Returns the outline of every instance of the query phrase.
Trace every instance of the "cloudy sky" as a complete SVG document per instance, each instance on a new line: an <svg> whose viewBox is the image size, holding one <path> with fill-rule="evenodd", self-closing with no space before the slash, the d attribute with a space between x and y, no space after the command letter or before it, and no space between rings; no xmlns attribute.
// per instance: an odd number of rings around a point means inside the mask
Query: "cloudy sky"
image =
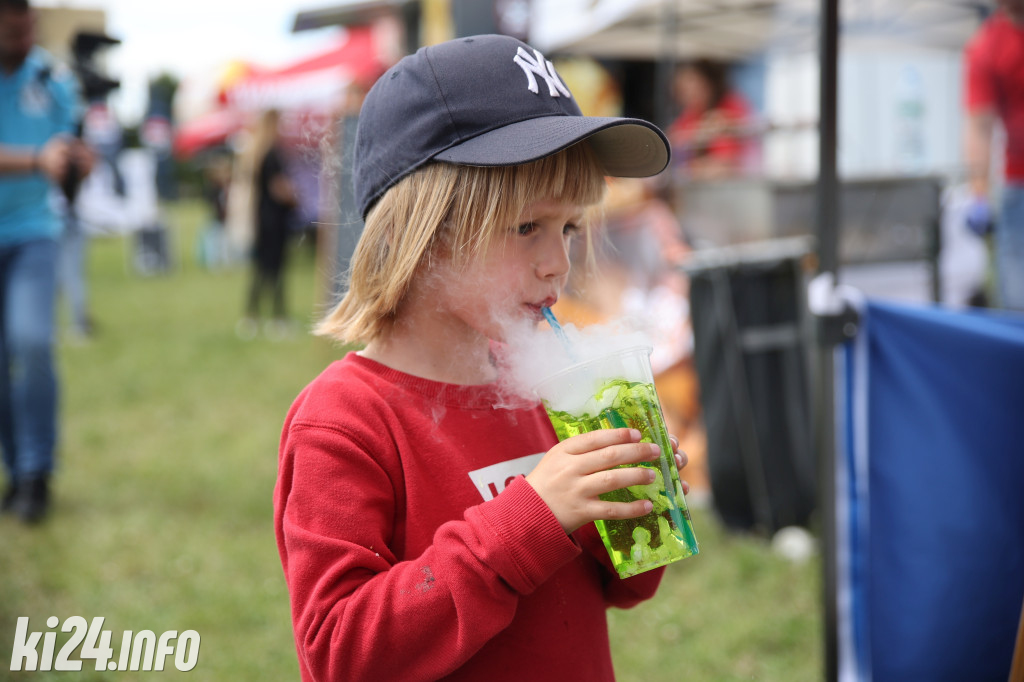
<svg viewBox="0 0 1024 682"><path fill-rule="evenodd" d="M215 74L230 60L241 59L268 66L277 66L314 52L332 39L338 33L335 28L292 34L291 29L297 12L344 4L345 0L163 0L153 2L139 0L36 0L36 5L51 7L60 6L106 10L108 34L122 40L122 44L108 50L107 64L110 75L122 80L122 88L110 100L127 124L140 115L145 104L148 79L163 72L170 72L182 79L198 79Z"/></svg>

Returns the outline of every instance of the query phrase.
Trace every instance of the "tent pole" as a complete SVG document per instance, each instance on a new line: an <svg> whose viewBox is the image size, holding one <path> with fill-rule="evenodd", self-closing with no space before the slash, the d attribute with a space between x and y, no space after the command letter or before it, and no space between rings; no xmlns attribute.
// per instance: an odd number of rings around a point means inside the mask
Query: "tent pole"
<svg viewBox="0 0 1024 682"><path fill-rule="evenodd" d="M838 0L821 0L819 102L819 171L816 210L816 229L818 244L819 272L837 273L838 210L837 143L838 17Z"/></svg>
<svg viewBox="0 0 1024 682"><path fill-rule="evenodd" d="M818 456L820 489L818 504L821 516L821 537L823 581L823 599L824 679L833 682L838 679L838 656L835 479L834 356L835 338L823 330L823 320L819 317L817 333L817 398L814 402L818 409L814 423ZM820 0L819 51L820 66L819 81L819 172L817 185L816 218L817 252L819 273L831 273L835 278L838 269L839 189L836 158L837 146L837 102L839 19L839 0Z"/></svg>
<svg viewBox="0 0 1024 682"><path fill-rule="evenodd" d="M677 49L675 44L678 20L676 6L676 0L662 0L660 11L663 19L659 22L662 30L658 39L660 43L660 57L657 62L655 77L656 85L654 114L656 123L666 131L673 122L674 109L673 88L674 72L677 65Z"/></svg>

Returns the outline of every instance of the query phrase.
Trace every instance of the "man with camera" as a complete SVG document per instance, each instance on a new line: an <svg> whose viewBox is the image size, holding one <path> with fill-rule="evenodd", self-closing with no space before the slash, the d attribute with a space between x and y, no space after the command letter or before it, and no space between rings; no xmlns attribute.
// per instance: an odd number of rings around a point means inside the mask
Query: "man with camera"
<svg viewBox="0 0 1024 682"><path fill-rule="evenodd" d="M54 453L57 440L57 379L53 361L55 300L57 291L58 240L63 224L50 195L57 189L75 183L90 171L94 157L85 145L73 135L80 107L77 83L70 69L58 64L35 43L35 16L27 0L0 0L0 445L8 481L0 506L29 524L41 520L49 508L49 482L54 466Z"/></svg>

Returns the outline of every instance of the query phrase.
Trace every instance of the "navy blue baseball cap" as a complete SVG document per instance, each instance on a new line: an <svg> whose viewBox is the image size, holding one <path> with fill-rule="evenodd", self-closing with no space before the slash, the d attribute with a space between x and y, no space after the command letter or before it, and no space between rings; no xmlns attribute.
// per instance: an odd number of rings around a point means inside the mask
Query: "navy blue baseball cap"
<svg viewBox="0 0 1024 682"><path fill-rule="evenodd" d="M667 138L655 125L639 119L611 117L585 117L552 65L540 52L515 38L499 35L479 35L425 47L399 61L376 81L364 100L357 129L353 169L356 199L363 218L381 195L407 175L429 162L440 161L473 166L508 166L533 162L587 139L608 176L646 177L658 174L669 164L670 148Z"/></svg>

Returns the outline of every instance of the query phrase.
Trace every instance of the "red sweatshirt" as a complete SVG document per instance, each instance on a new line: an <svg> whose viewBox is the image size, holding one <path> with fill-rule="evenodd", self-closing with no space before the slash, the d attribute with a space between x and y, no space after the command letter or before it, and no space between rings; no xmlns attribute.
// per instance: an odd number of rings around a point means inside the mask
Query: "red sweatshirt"
<svg viewBox="0 0 1024 682"><path fill-rule="evenodd" d="M1015 183L1024 182L1024 26L1016 24L1003 11L997 11L981 28L966 48L966 85L964 89L968 111L994 110L1002 121L1006 132L1005 179Z"/></svg>
<svg viewBox="0 0 1024 682"><path fill-rule="evenodd" d="M494 387L442 384L407 375L352 353L329 367L300 394L287 416L281 443L279 476L275 494L275 531L290 596L302 680L422 680L597 681L614 679L605 614L607 606L629 607L653 595L662 576L661 568L623 581L616 577L592 523L568 537L551 512L523 477L557 440L542 408L497 409Z"/></svg>

